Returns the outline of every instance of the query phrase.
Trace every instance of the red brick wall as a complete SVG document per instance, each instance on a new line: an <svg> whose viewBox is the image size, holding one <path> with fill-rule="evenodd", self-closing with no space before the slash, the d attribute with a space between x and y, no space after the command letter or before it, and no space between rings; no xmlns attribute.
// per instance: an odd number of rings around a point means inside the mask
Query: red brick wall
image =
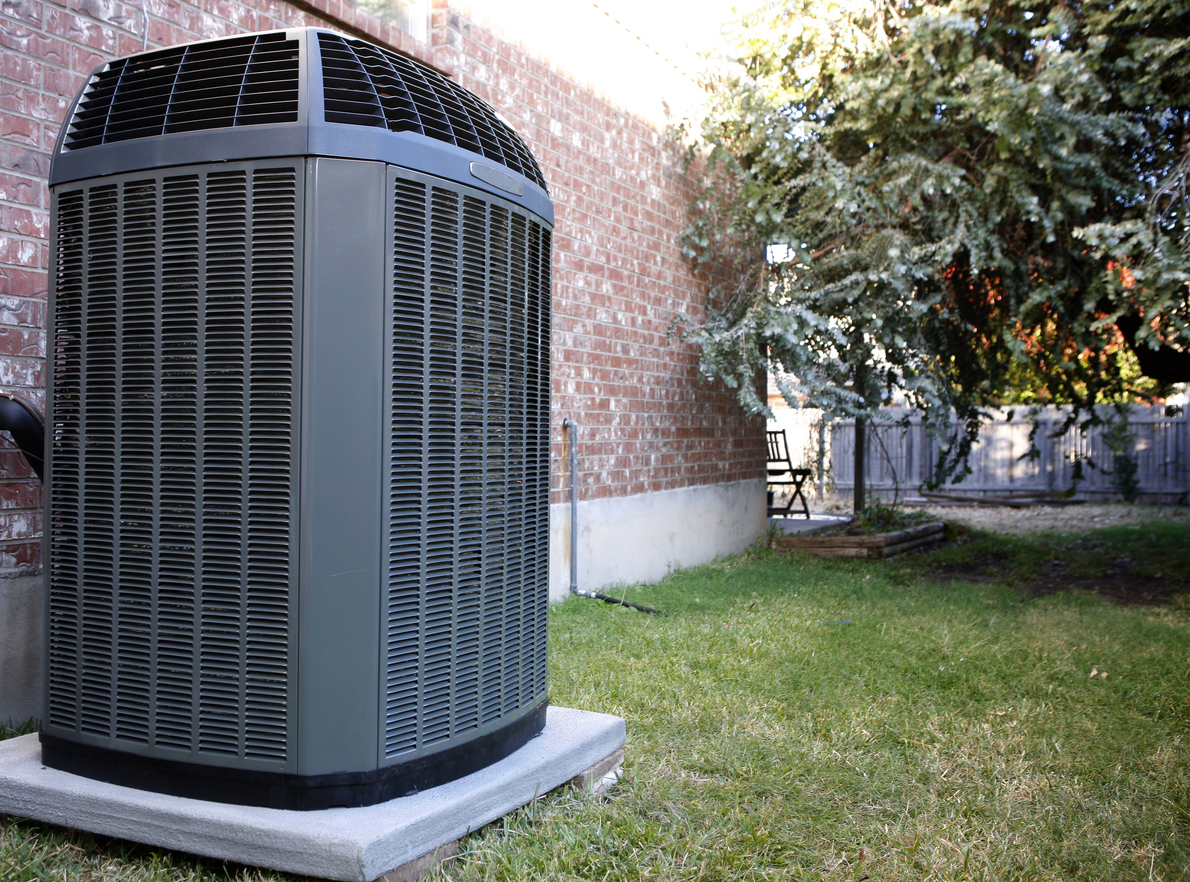
<svg viewBox="0 0 1190 882"><path fill-rule="evenodd" d="M664 133L623 112L449 9L438 9L434 24L435 58L458 82L496 107L525 138L541 164L556 205L553 332L555 463L561 462L561 422L569 417L580 423L580 496L584 500L755 478L762 474L764 451L763 422L745 418L731 393L700 381L695 349L669 333L675 316L703 317L705 289L693 276L677 244L692 191L690 178L683 172L684 148ZM555 502L565 500L563 469L554 469Z"/></svg>
<svg viewBox="0 0 1190 882"><path fill-rule="evenodd" d="M144 5L113 0L0 0L0 387L44 404L49 160L58 127L75 92L97 63L122 55L208 37L298 25L328 26L385 44L434 65L491 103L523 134L542 166L556 204L554 319L554 396L555 458L560 454L560 425L568 417L581 424L582 498L631 494L758 477L763 466L761 423L744 418L730 393L701 384L692 347L667 335L674 315L701 316L705 294L681 257L677 244L691 185L682 171L682 149L661 132L619 110L436 1L431 44L424 44L342 0L144 0ZM0 439L0 572L39 566L41 490L5 433ZM561 474L555 472L555 500L564 500Z"/></svg>

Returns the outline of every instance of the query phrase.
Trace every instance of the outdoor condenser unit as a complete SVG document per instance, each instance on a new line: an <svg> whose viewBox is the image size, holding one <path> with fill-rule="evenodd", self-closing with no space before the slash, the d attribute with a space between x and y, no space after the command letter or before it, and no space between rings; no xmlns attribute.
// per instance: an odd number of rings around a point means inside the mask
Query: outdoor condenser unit
<svg viewBox="0 0 1190 882"><path fill-rule="evenodd" d="M518 136L483 102L423 64L323 29L296 29L208 41L122 58L98 68L74 101L51 164L52 254L46 580L47 656L41 742L45 765L129 786L220 801L298 809L370 804L443 783L496 762L542 731L546 706L546 648L551 204L539 166Z"/></svg>

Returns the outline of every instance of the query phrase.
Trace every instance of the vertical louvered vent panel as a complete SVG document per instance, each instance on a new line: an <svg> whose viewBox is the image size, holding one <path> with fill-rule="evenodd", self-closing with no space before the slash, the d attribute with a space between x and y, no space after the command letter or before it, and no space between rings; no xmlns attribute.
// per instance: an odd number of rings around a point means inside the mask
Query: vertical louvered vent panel
<svg viewBox="0 0 1190 882"><path fill-rule="evenodd" d="M65 147L72 150L150 136L197 130L298 121L298 41L287 40L282 32L186 45L116 60L92 78L70 121Z"/></svg>
<svg viewBox="0 0 1190 882"><path fill-rule="evenodd" d="M87 317L83 340L83 356L89 383L85 401L87 417L85 432L86 459L82 474L85 497L80 519L84 525L82 537L82 584L86 587L81 599L83 639L81 643L81 732L106 736L110 723L112 703L113 625L115 590L113 566L116 531L114 477L108 470L91 468L90 460L109 461L115 456L115 391L118 266L114 250L106 246L118 236L119 223L116 186L94 187L88 194L87 215L92 234L86 250L87 290Z"/></svg>
<svg viewBox="0 0 1190 882"><path fill-rule="evenodd" d="M83 385L83 326L86 249L86 193L78 190L63 194L57 201L55 253L55 281L57 312L55 327L55 349L51 354L55 399L53 430L54 455L53 480L48 490L51 512L50 539L47 557L51 590L48 601L49 628L47 710L48 724L75 731L79 726L83 624L81 620L82 582L82 498L80 480L83 411L81 396Z"/></svg>
<svg viewBox="0 0 1190 882"><path fill-rule="evenodd" d="M56 296L49 553L50 569L49 725L130 745L256 760L286 761L289 735L289 616L293 560L292 531L298 173L296 169L245 165L124 179L56 194Z"/></svg>
<svg viewBox="0 0 1190 882"><path fill-rule="evenodd" d="M450 677L452 658L452 624L455 587L455 549L458 539L458 510L454 502L460 450L457 439L460 398L458 391L460 377L458 263L459 195L435 188L430 195L430 234L428 315L428 417L424 430L428 447L425 469L427 473L425 578L424 649L421 730L422 744L432 744L450 737Z"/></svg>
<svg viewBox="0 0 1190 882"><path fill-rule="evenodd" d="M199 501L203 522L209 534L201 550L201 625L204 637L199 662L199 749L212 753L236 755L241 745L238 731L242 716L244 684L240 676L245 643L243 550L246 546L245 476L246 378L250 363L244 343L249 326L244 292L248 287L249 255L245 247L249 232L248 172L241 170L207 176L207 199L210 210L206 233L208 249L206 269L206 327L203 375L202 487Z"/></svg>
<svg viewBox="0 0 1190 882"><path fill-rule="evenodd" d="M424 429L427 412L427 320L426 279L427 220L426 187L419 183L397 179L394 197L394 230L392 384L390 452L389 543L385 749L387 756L407 752L417 747L421 660L421 613L423 605L422 555L425 532L425 497L428 477L423 466L426 450Z"/></svg>
<svg viewBox="0 0 1190 882"><path fill-rule="evenodd" d="M292 169L261 169L253 174L251 269L248 389L248 506L246 580L245 689L246 754L252 757L266 758L285 754L288 658L288 593L276 589L290 582L291 520L295 456L293 441L295 377L295 312L297 179Z"/></svg>
<svg viewBox="0 0 1190 882"><path fill-rule="evenodd" d="M479 732L537 701L545 694L544 608L547 597L548 394L549 262L549 233L545 228L499 203L398 177L393 196L394 228L392 389L385 749L390 758Z"/></svg>
<svg viewBox="0 0 1190 882"><path fill-rule="evenodd" d="M478 724L480 624L480 608L483 583L482 554L486 532L496 526L484 518L491 513L485 509L488 459L493 453L486 430L491 424L485 401L485 359L488 343L485 320L486 280L486 215L484 202L466 196L462 200L460 304L458 381L457 385L460 407L456 429L458 442L458 477L459 539L456 547L455 642L452 677L452 734L474 730Z"/></svg>
<svg viewBox="0 0 1190 882"><path fill-rule="evenodd" d="M493 706L502 711L500 697L506 692L501 653L492 650L500 644L501 635L498 624L508 603L514 602L519 586L506 580L505 555L517 554L517 549L506 547L510 525L514 528L519 513L509 511L506 495L509 480L507 438L508 410L505 392L509 345L507 316L508 300L507 286L499 286L497 267L508 258L500 249L498 239L507 211L494 208L489 226L487 205L468 199L473 211L483 219L476 224L475 242L464 252L476 255L473 265L484 273L479 278L485 289L486 314L477 334L486 349L486 384L481 391L485 418L483 436L478 440L485 452L482 495L486 527L483 550L483 644L485 648L481 700L481 722L493 722Z"/></svg>
<svg viewBox="0 0 1190 882"><path fill-rule="evenodd" d="M119 515L119 558L123 568L119 574L118 657L114 738L134 743L147 744L154 712L150 687L155 671L151 650L153 643L155 573L153 556L143 550L152 547L157 530L157 382L160 372L158 337L158 252L162 214L156 180L126 182L123 188L123 289L120 334L119 424L120 428L119 465L121 480Z"/></svg>
<svg viewBox="0 0 1190 882"><path fill-rule="evenodd" d="M489 239L488 304L489 361L486 400L489 416L489 470L486 476L485 496L493 527L485 551L485 567L492 596L489 603L491 617L486 644L501 647L501 652L491 652L484 715L489 720L496 709L507 714L521 704L516 680L520 658L526 647L518 631L497 625L501 619L506 626L525 602L522 575L516 563L523 551L519 541L525 510L514 505L510 495L519 480L523 451L516 448L516 425L522 417L514 396L510 395L511 376L510 359L525 343L510 336L510 310L513 300L509 286L508 265L511 255L509 237L510 213L502 207L492 207Z"/></svg>
<svg viewBox="0 0 1190 882"><path fill-rule="evenodd" d="M534 666L526 674L524 687L535 694L543 694L547 687L547 635L550 461L549 456L551 366L550 343L552 299L551 286L552 234L546 228L535 227L527 238L529 277L527 281L525 350L526 382L526 455L525 486L527 495L526 552L532 559L527 565L533 585L528 593L532 599L528 639L532 639Z"/></svg>
<svg viewBox="0 0 1190 882"><path fill-rule="evenodd" d="M202 224L202 212L199 175L167 177L163 183L161 323L161 404L159 426L157 605L156 743L189 751L193 747L197 649L200 622L195 594L197 475L196 471L198 320Z"/></svg>
<svg viewBox="0 0 1190 882"><path fill-rule="evenodd" d="M390 131L413 131L472 152L512 169L545 189L546 185L539 166L518 134L505 124L488 105L432 68L372 44L335 34L319 33L319 42L323 71L325 118L328 122L387 127Z"/></svg>

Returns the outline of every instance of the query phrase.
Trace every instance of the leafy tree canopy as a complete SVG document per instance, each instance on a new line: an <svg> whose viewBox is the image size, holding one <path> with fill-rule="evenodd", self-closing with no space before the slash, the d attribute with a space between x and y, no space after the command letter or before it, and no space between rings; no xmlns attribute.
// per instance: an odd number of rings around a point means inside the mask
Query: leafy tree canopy
<svg viewBox="0 0 1190 882"><path fill-rule="evenodd" d="M1091 0L1049 3L1032 0L902 0L785 0L745 21L700 132L707 165L684 243L696 262L730 266L740 282L695 336L702 345L704 371L736 386L746 407L763 410L754 379L759 368L777 366L786 398L809 400L834 415L872 415L896 387L936 425L949 424L953 413L974 433L984 408L1017 400L1091 405L1160 394L1169 383L1190 380L1190 227L1186 189L1190 163L1190 0Z"/></svg>

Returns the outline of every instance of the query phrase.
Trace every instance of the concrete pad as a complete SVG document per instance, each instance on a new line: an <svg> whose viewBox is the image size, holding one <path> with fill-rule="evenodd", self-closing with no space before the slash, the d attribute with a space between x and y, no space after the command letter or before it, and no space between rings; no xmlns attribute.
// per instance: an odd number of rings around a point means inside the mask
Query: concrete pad
<svg viewBox="0 0 1190 882"><path fill-rule="evenodd" d="M614 716L550 706L542 734L505 759L471 775L427 791L367 807L302 812L243 806L168 796L101 782L42 766L36 734L0 742L0 812L146 844L251 865L346 882L371 882L522 806L598 764L625 745L625 720Z"/></svg>
<svg viewBox="0 0 1190 882"><path fill-rule="evenodd" d="M769 524L786 535L808 535L832 528L846 525L851 519L851 515L842 515L820 514L811 513L810 519L796 516L777 516L769 517Z"/></svg>

